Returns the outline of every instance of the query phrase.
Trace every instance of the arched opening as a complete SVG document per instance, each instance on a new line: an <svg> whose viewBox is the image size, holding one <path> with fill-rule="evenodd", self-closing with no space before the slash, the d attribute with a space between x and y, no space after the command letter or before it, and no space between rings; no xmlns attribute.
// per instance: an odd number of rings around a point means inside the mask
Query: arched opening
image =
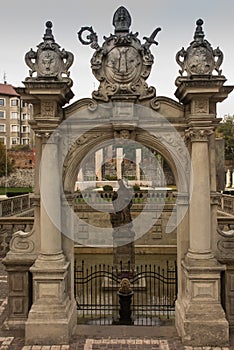
<svg viewBox="0 0 234 350"><path fill-rule="evenodd" d="M93 240L92 229L101 234L102 229L109 228L112 233L109 210L103 210L103 205L112 207L112 192L118 189L117 180L120 174L128 186L132 188L132 201L131 214L134 222L137 217L144 216L144 209L147 204L147 210L153 219L145 231L134 239L134 251L128 254L134 254L134 272L136 276L149 276L139 283L144 284L144 287L135 286L136 292L136 299L134 303L135 324L145 324L154 325L162 319L174 321L174 310L177 288L177 224L175 224L177 217L177 190L187 192L186 181L179 181L179 172L181 160L175 151L171 152L163 143L152 135L139 128L136 131L135 141L113 138L113 130L111 126L107 126L105 135L97 129L90 134L97 137L85 136L86 142L80 145L78 139L65 158L63 180L65 191L73 194L73 208L80 221L76 228L77 229L74 249L75 265L75 295L80 308L84 312L79 314L83 320L87 318L86 322L98 324L110 324L116 316L116 308L118 304L116 300L117 282L112 279L116 270L115 250L113 244L106 244L105 240ZM159 182L159 172L163 172L163 162L171 172L170 179L173 179L172 187L168 187L169 184L163 173ZM147 150L152 155L148 159L155 159L157 166L149 169L150 162L140 162L139 149L141 150L141 155L147 160L146 154ZM114 174L103 170L103 165L109 164L114 163ZM95 307L98 303L95 297L102 300L102 312ZM152 169L156 171L150 179L144 172L145 168L152 176ZM144 315L139 313L139 309L144 302L145 306ZM110 184L112 191L104 191L105 184ZM154 306L148 316L146 310L149 310L153 299ZM139 165L141 178L137 179L137 165ZM82 309L86 303L93 312ZM123 169L123 161L125 167L129 166L132 173L129 176L128 169ZM112 307L108 310L105 300L109 300ZM134 190L137 180L141 181L138 189ZM91 285L85 285L87 280L92 280ZM121 256L119 258L119 269L121 269ZM118 154L122 157L118 165ZM93 277L97 275L98 283ZM181 190L181 183L185 186ZM121 153L117 151L122 147Z"/></svg>

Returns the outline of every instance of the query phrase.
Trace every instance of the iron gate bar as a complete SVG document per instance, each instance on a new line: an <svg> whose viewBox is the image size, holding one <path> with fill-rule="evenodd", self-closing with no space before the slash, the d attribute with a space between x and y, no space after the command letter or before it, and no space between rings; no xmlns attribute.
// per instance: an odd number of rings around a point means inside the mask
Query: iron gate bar
<svg viewBox="0 0 234 350"><path fill-rule="evenodd" d="M168 261L165 269L155 265L145 265L137 266L134 273L130 275L129 281L134 292L132 300L132 313L135 324L153 325L158 320L164 318L169 319L173 316L175 309L175 302L177 294L177 274L176 261L171 268ZM117 294L120 285L121 279L122 269L118 271L111 266L103 264L96 265L85 268L85 264L83 260L79 268L75 260L75 296L77 304L78 315L79 321L86 323L91 321L97 324L110 324L114 319L118 317L119 305Z"/></svg>

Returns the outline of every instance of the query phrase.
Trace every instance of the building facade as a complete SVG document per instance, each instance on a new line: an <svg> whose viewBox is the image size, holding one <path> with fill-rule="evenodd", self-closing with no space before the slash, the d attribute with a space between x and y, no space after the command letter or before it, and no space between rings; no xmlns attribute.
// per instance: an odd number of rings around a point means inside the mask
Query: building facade
<svg viewBox="0 0 234 350"><path fill-rule="evenodd" d="M5 84L0 84L0 141L9 149L15 146L20 145L28 145L32 148L33 138L33 134L30 127L29 123L30 117L32 114L32 105L27 103L21 99L21 97L16 91L12 85L4 83Z"/></svg>

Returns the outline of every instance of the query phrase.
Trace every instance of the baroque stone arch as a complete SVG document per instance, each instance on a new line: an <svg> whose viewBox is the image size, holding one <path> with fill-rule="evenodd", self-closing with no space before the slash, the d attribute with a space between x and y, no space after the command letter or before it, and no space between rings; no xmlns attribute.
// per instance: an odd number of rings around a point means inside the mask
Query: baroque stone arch
<svg viewBox="0 0 234 350"><path fill-rule="evenodd" d="M74 142L66 156L63 166L63 184L65 193L73 193L80 163L87 153L96 148L105 142L114 138L114 131L113 125L108 124L101 129L94 129L83 135ZM187 158L188 154L184 154L184 159L179 152L186 151L178 148L181 146L173 138L166 141L172 146L169 150L164 143L153 135L140 128L136 128L135 133L135 141L147 147L156 151L162 155L168 163L174 176L177 186L181 192L188 193L188 179L184 171L186 166L187 171L190 165L188 162L190 160ZM118 125L118 129L123 130L127 130L126 125Z"/></svg>
<svg viewBox="0 0 234 350"><path fill-rule="evenodd" d="M110 125L106 125L106 130L93 130L93 132L86 133L76 140L66 156L63 166L63 184L65 192L72 193L74 190L75 183L77 179L78 170L82 159L86 156L88 152L92 150L100 144L104 142L113 138L113 132Z"/></svg>
<svg viewBox="0 0 234 350"><path fill-rule="evenodd" d="M82 44L91 46L95 51L91 60L91 68L99 83L97 90L93 92L92 99L84 99L64 108L74 95L71 89L72 81L69 75L69 69L73 61L73 54L63 49L56 43L52 31L52 22L47 22L45 35L37 51L30 50L26 55L26 62L30 69L29 75L24 82L25 87L18 90L25 101L33 104L34 114L31 124L36 136L36 168L34 197L38 207L35 213L35 229L30 236L20 235L21 239L32 239L41 243L36 256L28 252L29 263L25 268L27 277L32 272L34 296L32 307L22 320L21 315L13 312L11 322L25 325L26 341L28 345L41 344L69 344L71 334L76 322L76 305L74 297L73 250L73 241L64 239L63 230L52 222L51 217L56 213L60 224L60 216L63 203L61 192L61 180L66 193L72 193L79 165L89 150L101 145L103 141L115 138L129 138L159 151L169 163L179 189L180 207L188 206L188 200L185 195L189 193L189 163L186 156L186 151L190 153L194 174L193 189L188 213L179 228L177 257L178 263L178 294L175 311L177 330L185 345L194 346L226 346L229 340L228 325L220 300L220 272L226 268L217 262L214 254L215 236L217 221L217 206L211 197L216 191L215 168L215 129L220 121L216 117L216 104L223 101L234 87L224 85L226 79L221 72L222 52L218 47L215 51L205 38L202 19L197 21L194 39L186 50L182 48L175 57L181 69L180 75L176 80L176 89L175 95L179 102L163 97L156 97L156 90L154 86L148 86L146 81L150 73L154 59L150 49L152 44L159 45L154 39L161 28L156 28L149 37L143 37L144 43L139 40L138 33L130 32L131 16L123 6L114 13L113 24L116 30L99 45L97 36L92 27L84 27L77 33ZM16 267L15 280L22 280L22 263L26 259L24 250L8 255L5 263L12 276L12 265ZM66 121L68 128L72 127L72 139L69 139L69 131L63 139L64 144L57 142L64 133L49 137ZM40 173L39 165L47 151L48 161ZM13 298L14 290L10 292L11 304L19 305L19 301ZM186 139L185 143L174 137L173 130ZM134 109L148 108L147 112L140 115ZM39 172L44 181L44 188L39 187ZM84 32L89 33L84 40ZM69 216L66 220L72 225ZM69 125L70 117L74 123ZM78 114L82 110L82 119ZM47 194L47 202L43 200ZM172 126L169 130L167 124Z"/></svg>

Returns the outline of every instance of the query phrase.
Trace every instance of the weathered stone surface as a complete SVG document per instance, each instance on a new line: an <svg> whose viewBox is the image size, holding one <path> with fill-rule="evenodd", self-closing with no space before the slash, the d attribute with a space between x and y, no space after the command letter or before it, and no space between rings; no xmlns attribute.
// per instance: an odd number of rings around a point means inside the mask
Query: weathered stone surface
<svg viewBox="0 0 234 350"><path fill-rule="evenodd" d="M7 177L0 177L0 187L5 187L6 183L7 185L7 187L33 187L34 185L34 176L35 170L33 169L16 169L14 172Z"/></svg>

